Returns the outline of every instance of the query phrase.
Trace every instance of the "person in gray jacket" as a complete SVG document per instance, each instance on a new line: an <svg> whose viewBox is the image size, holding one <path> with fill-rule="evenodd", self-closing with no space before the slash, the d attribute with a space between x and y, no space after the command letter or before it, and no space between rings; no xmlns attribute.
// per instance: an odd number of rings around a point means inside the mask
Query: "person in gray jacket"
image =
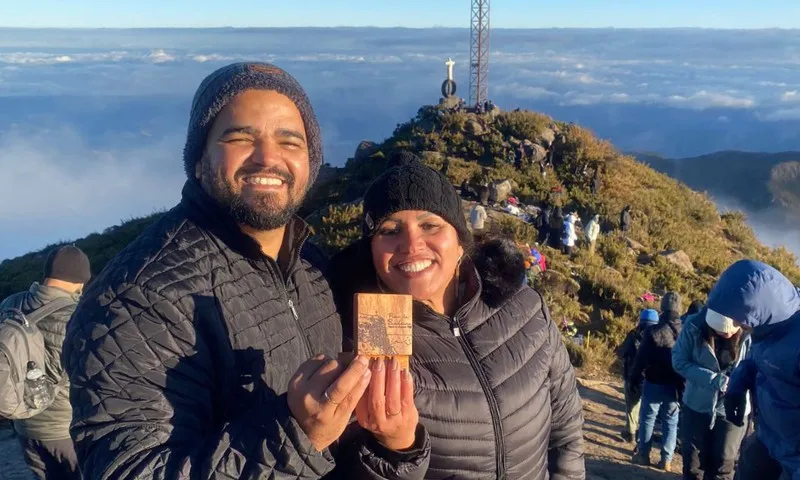
<svg viewBox="0 0 800 480"><path fill-rule="evenodd" d="M46 409L32 418L14 421L14 427L23 449L25 460L36 476L42 479L79 479L78 462L69 430L72 414L69 398L69 383L61 362L61 353L68 321L75 309L84 286L91 278L89 258L76 246L65 246L51 251L46 260L42 284L35 281L28 290L12 295L0 303L0 310L18 309L27 315L60 298L67 298L73 301L40 320L36 324L43 336L46 356L45 371L50 380L58 386L53 403Z"/></svg>
<svg viewBox="0 0 800 480"><path fill-rule="evenodd" d="M735 424L726 419L724 401L730 374L747 354L751 344L751 337L729 319L710 309L705 309L701 313L688 317L672 353L673 368L687 380L683 396L684 409L681 428L682 436L683 478L687 480L702 480L709 477L718 480L730 480L734 477L736 461L746 428ZM750 413L750 403L748 398L745 415Z"/></svg>

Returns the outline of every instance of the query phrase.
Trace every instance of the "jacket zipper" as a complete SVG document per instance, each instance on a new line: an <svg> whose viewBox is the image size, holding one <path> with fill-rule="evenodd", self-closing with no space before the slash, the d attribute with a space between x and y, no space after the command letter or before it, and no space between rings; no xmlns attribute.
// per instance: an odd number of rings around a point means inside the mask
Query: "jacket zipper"
<svg viewBox="0 0 800 480"><path fill-rule="evenodd" d="M302 339L305 350L305 357L309 358L313 355L311 343L306 336L293 301L289 296L288 290L286 287L286 282L276 262L268 258L266 261L275 275L278 279L281 286L281 294L290 310L296 326L298 334ZM306 232L298 244L298 251L297 255L299 256L299 251L309 236Z"/></svg>
<svg viewBox="0 0 800 480"><path fill-rule="evenodd" d="M484 371L480 366L476 354L466 339L460 335L460 328L457 316L454 316L451 320L451 328L454 336L458 338L459 342L467 357L469 362L479 381L483 390L489 406L493 427L495 440L496 458L496 476L498 480L503 480L505 477L505 444L503 431L498 404Z"/></svg>

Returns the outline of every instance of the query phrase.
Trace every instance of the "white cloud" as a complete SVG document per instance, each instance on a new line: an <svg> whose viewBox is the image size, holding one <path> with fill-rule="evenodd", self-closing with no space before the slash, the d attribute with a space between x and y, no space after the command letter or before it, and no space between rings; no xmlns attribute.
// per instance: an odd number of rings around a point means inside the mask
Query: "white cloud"
<svg viewBox="0 0 800 480"><path fill-rule="evenodd" d="M688 108L698 110L703 110L711 108L722 108L745 109L753 108L756 104L755 99L748 97L737 97L729 94L713 92L703 90L688 96L674 95L667 98L667 103L677 107Z"/></svg>
<svg viewBox="0 0 800 480"><path fill-rule="evenodd" d="M792 103L796 103L800 102L800 95L796 89L791 91L786 91L781 97L782 102Z"/></svg>
<svg viewBox="0 0 800 480"><path fill-rule="evenodd" d="M759 118L762 120L771 122L794 121L800 120L800 108L792 108L788 109L779 109L774 111L759 115Z"/></svg>
<svg viewBox="0 0 800 480"><path fill-rule="evenodd" d="M507 94L516 98L529 99L538 99L556 97L558 94L543 87L531 86L516 82L506 84L501 84L492 88L492 94Z"/></svg>

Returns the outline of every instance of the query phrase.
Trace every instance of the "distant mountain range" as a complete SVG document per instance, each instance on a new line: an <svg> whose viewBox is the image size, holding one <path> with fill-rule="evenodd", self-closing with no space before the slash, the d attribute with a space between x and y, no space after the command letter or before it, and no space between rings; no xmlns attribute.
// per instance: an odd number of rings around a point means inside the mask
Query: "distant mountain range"
<svg viewBox="0 0 800 480"><path fill-rule="evenodd" d="M731 200L750 211L757 212L775 207L792 217L800 217L800 151L792 151L773 153L734 151L721 151L701 156L672 159L649 153L631 152L638 160L648 164L655 169L685 183L695 190L706 191L723 204Z"/></svg>

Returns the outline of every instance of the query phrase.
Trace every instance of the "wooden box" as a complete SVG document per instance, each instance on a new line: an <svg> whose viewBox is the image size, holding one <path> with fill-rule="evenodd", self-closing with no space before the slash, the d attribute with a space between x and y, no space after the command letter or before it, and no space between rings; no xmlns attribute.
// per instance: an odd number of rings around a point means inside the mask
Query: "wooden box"
<svg viewBox="0 0 800 480"><path fill-rule="evenodd" d="M409 359L412 353L412 297L408 295L382 294L359 294L354 296L354 316L355 348L357 354L362 354L375 358L396 357L402 369L408 369Z"/></svg>

